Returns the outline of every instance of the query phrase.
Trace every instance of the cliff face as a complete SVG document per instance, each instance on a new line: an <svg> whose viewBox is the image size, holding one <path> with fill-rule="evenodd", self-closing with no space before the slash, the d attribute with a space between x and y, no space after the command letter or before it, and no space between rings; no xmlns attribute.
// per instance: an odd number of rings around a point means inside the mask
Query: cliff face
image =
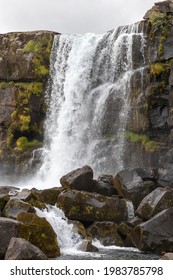
<svg viewBox="0 0 173 280"><path fill-rule="evenodd" d="M29 160L31 158L33 149L42 145L43 137L43 121L45 117L46 105L44 96L49 72L49 62L54 33L52 32L37 31L39 32L15 33L0 35L0 167L4 172L5 174L16 173L16 174L25 172L28 167L26 164Z"/></svg>
<svg viewBox="0 0 173 280"><path fill-rule="evenodd" d="M173 89L173 7L173 2L169 1L163 1L155 4L153 8L147 12L141 25L143 25L143 29L146 37L145 57L146 61L146 66L143 72L143 92L139 94L141 84L138 77L136 77L136 81L133 87L131 102L132 109L129 117L129 121L127 131L127 156L126 160L127 166L139 167L167 167L169 164L168 155L172 153L173 143Z"/></svg>
<svg viewBox="0 0 173 280"><path fill-rule="evenodd" d="M37 31L39 32L15 33L0 35L0 167L6 175L13 173L17 175L28 172L28 163L31 158L34 149L42 146L43 138L43 122L46 111L45 92L47 84L49 71L50 54L54 36L54 32ZM141 94L141 78L138 73L134 73L135 77L132 84L132 92L130 100L131 108L126 134L127 145L126 148L126 167L149 167L147 166L168 168L171 164L171 160L173 152L173 40L173 2L169 1L163 1L155 4L153 8L146 13L143 20L140 24L144 31L146 39L144 53L146 66L143 70L142 89ZM133 51L134 61L134 68L140 66L141 48L136 45Z"/></svg>

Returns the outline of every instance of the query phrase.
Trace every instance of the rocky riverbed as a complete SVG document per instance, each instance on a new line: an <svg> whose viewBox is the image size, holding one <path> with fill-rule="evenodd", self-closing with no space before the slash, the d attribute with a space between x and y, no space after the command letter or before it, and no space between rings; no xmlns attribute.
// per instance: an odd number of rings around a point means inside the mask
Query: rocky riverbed
<svg viewBox="0 0 173 280"><path fill-rule="evenodd" d="M61 249L58 241L64 237L57 235L49 221L39 215L37 209L44 210L50 205L55 206L62 210L67 218L68 223L72 225L72 230L80 236L81 242L78 248L79 251L92 252L98 253L104 250L96 247L92 240L97 240L104 246L134 247L143 252L152 253L156 255L162 255L166 252L173 252L173 189L168 183L166 187L160 179L163 175L160 170L146 169L133 169L123 170L115 176L109 175L101 175L97 180L93 179L93 172L92 168L86 165L67 174L60 179L61 186L42 190L34 189L20 189L16 187L5 186L0 188L0 209L1 213L0 222L0 259L41 259L62 258ZM132 257L140 258L138 253ZM117 254L113 254L115 258Z"/></svg>

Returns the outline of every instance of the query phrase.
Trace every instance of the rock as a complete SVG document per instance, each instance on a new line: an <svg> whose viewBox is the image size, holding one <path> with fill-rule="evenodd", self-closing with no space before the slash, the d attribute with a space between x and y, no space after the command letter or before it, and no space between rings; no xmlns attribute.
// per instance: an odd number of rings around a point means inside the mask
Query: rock
<svg viewBox="0 0 173 280"><path fill-rule="evenodd" d="M18 199L13 198L9 200L4 208L4 209L3 213L5 217L10 218L16 219L18 214L21 213L35 213L35 209L28 203L22 201Z"/></svg>
<svg viewBox="0 0 173 280"><path fill-rule="evenodd" d="M105 220L109 221L120 222L127 219L127 210L126 201L117 197L108 197L93 193L84 192L84 191L71 190L67 190L58 196L57 207L63 210L65 214L69 219L83 221L105 221Z"/></svg>
<svg viewBox="0 0 173 280"><path fill-rule="evenodd" d="M37 247L46 254L49 258L53 258L59 256L60 254L60 250L58 246L57 237L52 227L49 223L45 218L38 217L38 216L32 213L21 213L17 216L17 220L21 222L21 237L27 240Z"/></svg>
<svg viewBox="0 0 173 280"><path fill-rule="evenodd" d="M173 260L173 253L168 253L170 252L166 253L159 259L162 260Z"/></svg>
<svg viewBox="0 0 173 280"><path fill-rule="evenodd" d="M87 233L85 228L82 223L81 223L78 221L76 221L68 220L68 224L71 224L73 226L72 230L74 233L78 233L81 237L82 238L84 239L87 238Z"/></svg>
<svg viewBox="0 0 173 280"><path fill-rule="evenodd" d="M113 176L111 175L102 175L98 177L96 186L95 187L94 191L102 195L109 196L116 195L117 193L113 185Z"/></svg>
<svg viewBox="0 0 173 280"><path fill-rule="evenodd" d="M30 243L30 242L24 239L20 238L11 238L10 243L6 252L5 256L5 260L48 260L47 256L38 248Z"/></svg>
<svg viewBox="0 0 173 280"><path fill-rule="evenodd" d="M117 230L120 236L124 241L126 238L131 232L133 228L134 227L127 225L129 224L125 222L121 222L118 226Z"/></svg>
<svg viewBox="0 0 173 280"><path fill-rule="evenodd" d="M169 168L163 169L160 168L159 171L159 181L158 179L159 184L163 187L168 187L173 188L173 168L170 166L167 167Z"/></svg>
<svg viewBox="0 0 173 280"><path fill-rule="evenodd" d="M121 238L118 232L118 226L116 223L110 222L95 222L87 229L87 233L88 232L92 235L93 239L95 239L99 240L101 244L102 244L105 246L109 246L113 245L118 246L124 246L123 240Z"/></svg>
<svg viewBox="0 0 173 280"><path fill-rule="evenodd" d="M146 196L140 203L136 212L143 220L147 220L149 219L163 210L168 208L173 207L173 189L163 188L159 187Z"/></svg>
<svg viewBox="0 0 173 280"><path fill-rule="evenodd" d="M40 209L42 209L46 208L46 206L43 199L38 190L34 189L29 190L27 189L22 189L22 191L18 193L15 197L17 199L21 200L30 204L31 206L36 207Z"/></svg>
<svg viewBox="0 0 173 280"><path fill-rule="evenodd" d="M93 245L92 245L91 241L86 239L87 240L82 240L81 244L78 244L80 245L76 248L80 251L87 252L97 252L99 251L98 248Z"/></svg>
<svg viewBox="0 0 173 280"><path fill-rule="evenodd" d="M146 251L161 253L161 252L166 251L173 252L173 218L172 220L173 214L173 207L170 208L165 210L164 210L149 220L135 227L135 228L131 233L129 237L133 243L139 250Z"/></svg>
<svg viewBox="0 0 173 280"><path fill-rule="evenodd" d="M86 166L77 169L69 173L61 178L60 181L61 185L65 188L69 189L73 189L81 191L85 191L92 192L94 189L96 185L96 181L94 180L93 179L93 171L90 167L86 165Z"/></svg>
<svg viewBox="0 0 173 280"><path fill-rule="evenodd" d="M57 201L58 196L63 190L64 192L64 188L62 187L54 187L52 188L41 190L38 191L44 203L52 205L55 205Z"/></svg>
<svg viewBox="0 0 173 280"><path fill-rule="evenodd" d="M114 178L113 182L114 184L115 189L117 190L118 194L125 198L125 199L130 200L133 202L135 208L137 208L137 207L143 198L152 191L156 187L154 183L150 181L145 181L138 175L139 173L138 169L134 169L130 170L126 170L120 171Z"/></svg>
<svg viewBox="0 0 173 280"><path fill-rule="evenodd" d="M8 246L12 237L20 237L20 232L21 226L20 222L8 218L4 218L0 217L0 259L3 259Z"/></svg>
<svg viewBox="0 0 173 280"><path fill-rule="evenodd" d="M49 59L49 54L48 47L51 47L54 34L53 32L41 31L36 31L34 32L20 32L4 34L0 34L0 42L1 48L0 53L1 57L0 64L0 80L11 81L16 81L25 80L27 81L37 79L41 79L44 73L37 73L38 69L36 67L36 59L40 60L37 63L39 63L45 67L48 67Z"/></svg>

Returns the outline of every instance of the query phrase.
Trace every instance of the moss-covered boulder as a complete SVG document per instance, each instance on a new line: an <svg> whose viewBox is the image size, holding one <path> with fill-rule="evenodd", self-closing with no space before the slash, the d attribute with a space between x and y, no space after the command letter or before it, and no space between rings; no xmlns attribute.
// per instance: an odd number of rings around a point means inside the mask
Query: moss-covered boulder
<svg viewBox="0 0 173 280"><path fill-rule="evenodd" d="M38 190L36 189L32 189L30 190L26 189L22 189L20 193L19 191L18 194L14 197L17 199L21 200L30 204L31 206L36 207L40 209L42 209L46 208L46 206Z"/></svg>
<svg viewBox="0 0 173 280"><path fill-rule="evenodd" d="M137 210L136 211L137 215L138 215L144 220L149 220L149 219L163 210L168 208L173 207L173 189L167 188L163 188L159 187L153 191L144 198L139 205Z"/></svg>
<svg viewBox="0 0 173 280"><path fill-rule="evenodd" d="M61 187L57 188L59 187L54 187L52 188L41 190L36 191L39 195L42 201L47 204L54 205L56 204L57 200L58 197L61 192L65 190L65 188Z"/></svg>
<svg viewBox="0 0 173 280"><path fill-rule="evenodd" d="M35 209L29 204L30 203L24 202L19 199L17 199L13 198L9 200L5 206L3 211L3 215L8 218L11 218L16 219L18 214L21 213L35 213Z"/></svg>
<svg viewBox="0 0 173 280"><path fill-rule="evenodd" d="M116 223L110 222L95 222L87 229L87 233L88 232L92 235L93 239L97 239L98 240L105 246L109 246L113 245L118 246L124 246L124 243L118 232L118 226Z"/></svg>
<svg viewBox="0 0 173 280"><path fill-rule="evenodd" d="M94 193L87 192L74 190L69 190L62 193L58 196L57 205L61 209L62 209L66 216L71 219L82 221L105 221L105 220L109 221L120 222L127 219L127 210L126 201L123 199L121 199L117 196L112 197L108 197Z"/></svg>
<svg viewBox="0 0 173 280"><path fill-rule="evenodd" d="M22 213L17 216L17 220L21 222L21 230L20 237L25 239L32 243L34 245L41 249L49 258L54 258L60 255L60 250L58 246L57 237L52 227L49 223L45 218L41 218L36 215L32 213Z"/></svg>

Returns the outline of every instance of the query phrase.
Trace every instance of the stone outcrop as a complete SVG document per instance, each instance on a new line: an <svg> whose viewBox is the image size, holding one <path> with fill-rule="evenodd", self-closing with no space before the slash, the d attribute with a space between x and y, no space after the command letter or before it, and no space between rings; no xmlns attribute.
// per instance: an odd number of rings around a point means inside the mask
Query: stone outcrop
<svg viewBox="0 0 173 280"><path fill-rule="evenodd" d="M144 16L144 21L140 23L141 30L143 29L145 36L145 48L144 52L145 58L145 66L142 72L133 74L135 75L132 85L131 106L131 111L129 115L129 120L126 133L127 144L124 163L125 162L127 168L132 167L158 167L164 169L160 171L167 183L172 172L172 167L169 173L164 170L168 168L169 163L167 154L172 150L172 136L173 114L172 116L173 100L172 96L173 94L173 73L172 69L173 51L172 47L173 43L173 6L171 1L157 2ZM165 173L168 173L167 179L165 177ZM138 45L134 47L138 49ZM142 85L141 82L141 75L142 77Z"/></svg>
<svg viewBox="0 0 173 280"><path fill-rule="evenodd" d="M0 119L0 167L6 176L12 173L18 176L29 171L28 161L32 156L33 149L41 147L43 138L43 121L45 117L46 110L45 93L49 71L50 55L54 36L54 32L42 31L35 32L23 32L11 33L0 35Z"/></svg>

